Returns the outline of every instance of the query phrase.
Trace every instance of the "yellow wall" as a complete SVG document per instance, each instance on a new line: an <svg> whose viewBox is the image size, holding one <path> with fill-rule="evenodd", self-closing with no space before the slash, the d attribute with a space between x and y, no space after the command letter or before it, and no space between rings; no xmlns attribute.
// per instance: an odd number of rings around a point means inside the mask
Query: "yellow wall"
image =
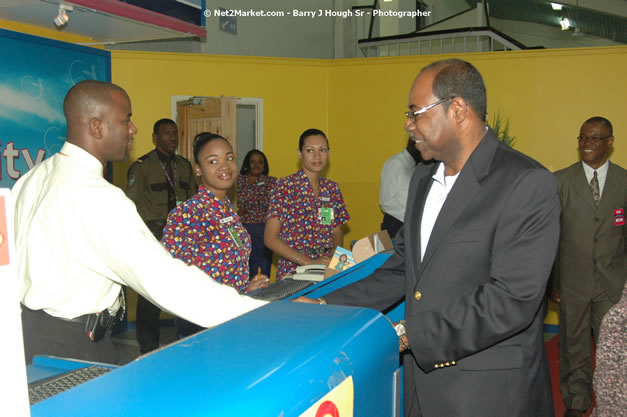
<svg viewBox="0 0 627 417"><path fill-rule="evenodd" d="M352 217L345 239L345 245L379 228L381 215L378 205L379 173L385 160L405 146L407 136L403 129L409 87L419 69L433 60L449 57L408 57L329 61L127 52L113 51L112 56L113 80L127 89L133 101L135 121L139 129L131 161L152 148L150 129L156 119L170 116L170 96L189 95L258 97L264 99L264 149L271 163L273 175L284 176L297 170L297 137L306 127L319 127L327 132L331 145L331 160L327 176L339 182ZM582 122L589 117L599 115L606 117L614 123L616 139L612 161L627 167L627 124L620 101L627 87L624 71L627 66L627 47L522 51L485 54L466 54L461 57L472 62L483 74L487 86L489 121L497 110L510 119L510 133L516 137L515 148L535 158L553 171L568 166L578 158L575 138ZM125 186L127 164L116 164L115 176L118 185ZM551 325L557 323L556 307L552 304L546 321Z"/></svg>
<svg viewBox="0 0 627 417"><path fill-rule="evenodd" d="M127 89L133 102L134 120L139 129L131 159L135 159L152 148L150 127L158 118L170 116L170 96L186 95L258 97L264 99L264 149L270 161L273 175L284 176L297 170L297 138L306 127L319 127L328 133L332 150L327 176L339 182L352 217L345 243L378 229L381 218L378 202L379 174L384 160L404 147L407 137L403 129L409 87L419 69L433 60L449 56L353 59L332 61L293 59L233 57L184 54L112 51L112 80ZM576 138L581 123L588 117L601 114L613 122L616 134L613 161L627 167L627 154L624 142L627 137L627 124L620 101L627 86L623 73L627 65L627 47L594 48L523 51L462 55L482 72L487 86L489 121L497 110L510 119L510 133L516 137L515 148L537 159L551 170L563 168L577 160ZM115 166L116 184L124 186L129 162Z"/></svg>
<svg viewBox="0 0 627 417"><path fill-rule="evenodd" d="M327 88L329 68L327 61L315 60L234 57L185 54L112 51L112 80L126 89L131 97L133 108L133 119L139 130L131 156L131 162L153 148L151 136L153 123L161 117L171 117L171 95L256 97L264 99L264 151L268 156L273 176L285 176L297 170L298 137L304 128L316 126L326 131L328 114L327 107L328 99ZM128 164L116 164L114 175L119 186L125 184Z"/></svg>
<svg viewBox="0 0 627 417"><path fill-rule="evenodd" d="M258 97L264 99L264 148L275 176L289 175L299 167L296 154L298 136L306 128L317 127L328 133L332 150L327 176L339 182L352 217L344 245L379 228L381 213L378 207L379 172L385 160L405 146L407 136L403 129L409 87L419 69L433 60L451 56L427 56L341 60L318 60L271 58L257 58L184 54L112 51L112 79L127 90L133 103L134 120L139 130L131 157L131 162L152 148L151 131L154 120L171 115L170 104L173 95ZM600 115L613 121L616 138L612 160L627 168L627 123L621 101L626 90L627 46L614 47L540 50L457 55L475 64L483 75L487 86L489 120L497 110L510 119L510 133L516 137L515 148L537 159L553 171L567 166L577 160L576 138L581 123L588 117ZM55 31L0 20L0 27L69 42L82 43L91 40ZM129 162L114 164L115 183L124 188ZM548 323L556 323L554 310L548 317Z"/></svg>
<svg viewBox="0 0 627 417"><path fill-rule="evenodd" d="M624 75L627 64L627 47L596 48L537 50L449 56L426 56L330 61L329 102L329 135L332 142L332 177L340 182L352 216L349 239L358 238L379 227L381 216L378 206L379 172L386 158L402 149L406 143L407 135L403 129L410 85L421 68L436 59L458 57L472 62L482 73L487 87L489 122L497 110L510 119L510 134L516 137L515 148L538 160L552 171L566 167L578 159L576 136L583 121L592 116L602 115L612 121L616 138L612 160L627 168L627 125L622 99L627 88L627 79Z"/></svg>

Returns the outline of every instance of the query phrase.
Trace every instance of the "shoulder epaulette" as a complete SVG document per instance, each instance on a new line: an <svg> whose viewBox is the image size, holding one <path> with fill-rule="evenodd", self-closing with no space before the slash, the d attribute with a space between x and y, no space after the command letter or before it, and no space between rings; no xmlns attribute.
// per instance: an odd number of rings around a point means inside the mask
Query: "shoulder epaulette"
<svg viewBox="0 0 627 417"><path fill-rule="evenodd" d="M136 162L143 163L144 161L144 160L148 159L148 158L150 154L151 153L148 153L144 155L139 158L138 158Z"/></svg>

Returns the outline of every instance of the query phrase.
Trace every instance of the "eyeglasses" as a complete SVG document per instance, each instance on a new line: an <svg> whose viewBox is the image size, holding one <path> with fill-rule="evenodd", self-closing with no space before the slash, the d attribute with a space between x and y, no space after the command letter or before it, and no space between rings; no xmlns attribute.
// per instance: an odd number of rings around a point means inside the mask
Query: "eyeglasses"
<svg viewBox="0 0 627 417"><path fill-rule="evenodd" d="M604 137L599 137L593 136L595 137L589 137L580 135L580 136L577 137L577 140L583 142L590 142L597 143L612 136L613 135L609 135Z"/></svg>
<svg viewBox="0 0 627 417"><path fill-rule="evenodd" d="M415 111L411 111L405 112L405 116L413 122L415 123L420 116L429 110L440 104L445 102L454 98L454 96L451 96L438 101L420 109Z"/></svg>

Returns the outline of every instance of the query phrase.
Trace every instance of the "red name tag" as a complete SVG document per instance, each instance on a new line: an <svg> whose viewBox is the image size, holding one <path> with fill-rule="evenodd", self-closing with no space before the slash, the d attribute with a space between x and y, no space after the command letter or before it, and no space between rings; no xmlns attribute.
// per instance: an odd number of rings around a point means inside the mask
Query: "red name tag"
<svg viewBox="0 0 627 417"><path fill-rule="evenodd" d="M625 215L624 210L625 209L622 208L618 209L613 209L615 227L616 226L620 226L625 225Z"/></svg>

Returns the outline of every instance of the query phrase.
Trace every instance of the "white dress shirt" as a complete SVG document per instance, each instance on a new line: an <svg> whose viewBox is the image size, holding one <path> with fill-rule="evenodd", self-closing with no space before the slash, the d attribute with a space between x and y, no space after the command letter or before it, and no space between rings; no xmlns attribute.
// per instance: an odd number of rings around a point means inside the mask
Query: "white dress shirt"
<svg viewBox="0 0 627 417"><path fill-rule="evenodd" d="M71 318L107 309L114 309L121 285L128 285L164 310L205 327L212 327L266 303L240 295L233 288L216 282L199 269L174 258L154 237L140 217L133 202L118 188L103 179L103 167L96 158L81 148L66 142L60 151L31 170L16 183L12 190L14 204L16 253L18 266L19 294L22 304L33 310L42 309L51 315L64 318Z"/></svg>
<svg viewBox="0 0 627 417"><path fill-rule="evenodd" d="M426 199L421 222L421 260L423 259L432 231L440 211L450 191L459 175L459 171L455 176L444 176L445 164L440 162L436 172L433 176L434 181L430 189Z"/></svg>
<svg viewBox="0 0 627 417"><path fill-rule="evenodd" d="M604 164L596 170L597 174L597 178L599 183L600 196L602 196L605 182L609 166L609 159ZM582 160L581 164L582 163L587 180L588 184L590 184L594 174L595 169L589 166L584 162Z"/></svg>
<svg viewBox="0 0 627 417"><path fill-rule="evenodd" d="M415 160L405 148L403 151L389 158L384 164L381 172L380 203L381 210L385 213L392 216L403 223L407 203L409 184L416 165Z"/></svg>

